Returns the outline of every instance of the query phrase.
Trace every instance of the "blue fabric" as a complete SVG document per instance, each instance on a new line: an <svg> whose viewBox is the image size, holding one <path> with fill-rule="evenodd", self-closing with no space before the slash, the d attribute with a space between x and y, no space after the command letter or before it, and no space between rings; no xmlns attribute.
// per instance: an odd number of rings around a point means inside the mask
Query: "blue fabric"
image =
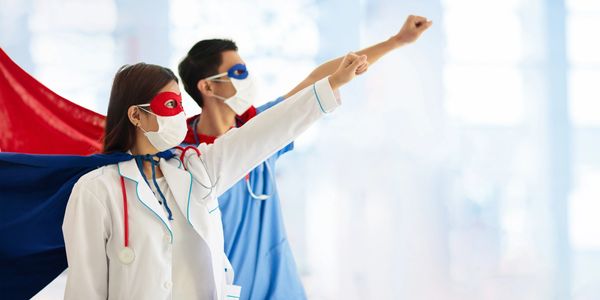
<svg viewBox="0 0 600 300"><path fill-rule="evenodd" d="M225 240L225 250L231 262L235 272L235 284L242 286L241 299L306 299L305 294L287 238L282 216L280 199L277 191L275 182L276 162L281 155L293 149L293 143L290 143L250 172L250 185L256 195L264 194L272 196L266 200L257 200L251 197L244 179L237 183L225 193L219 197L219 201L223 224ZM281 97L257 108L257 114L262 113L285 99Z"/></svg>
<svg viewBox="0 0 600 300"><path fill-rule="evenodd" d="M247 78L248 74L249 74L247 70L246 65L242 64L236 64L229 69L227 73L228 73L228 77L237 79L242 80Z"/></svg>
<svg viewBox="0 0 600 300"><path fill-rule="evenodd" d="M102 154L87 156L55 155L36 155L9 153L0 153L0 288L2 299L28 299L40 291L66 268L67 264L62 233L62 225L66 204L73 186L81 176L98 167L132 159L131 155L123 153L106 155Z"/></svg>
<svg viewBox="0 0 600 300"><path fill-rule="evenodd" d="M275 182L271 178L265 164L270 164L271 171L275 171L275 163L279 156L275 154L252 171L250 175L250 184L255 194L261 194L272 195L268 200L258 200L251 197L244 180L237 183L219 198L220 209L222 214L226 253L231 262L235 272L235 284L242 286L242 299L306 299L304 292L288 242L282 218L281 205Z"/></svg>
<svg viewBox="0 0 600 300"><path fill-rule="evenodd" d="M268 200L258 200L251 197L244 178L219 197L219 201L223 224L225 243L225 251L234 268L235 276L234 283L242 287L241 299L307 299L305 294L288 241L282 217L280 200L275 183L276 162L281 155L293 149L292 142L250 172L250 185L256 195L272 195ZM257 113L261 113L285 99L281 97L275 100L257 108ZM266 168L268 163L271 172Z"/></svg>

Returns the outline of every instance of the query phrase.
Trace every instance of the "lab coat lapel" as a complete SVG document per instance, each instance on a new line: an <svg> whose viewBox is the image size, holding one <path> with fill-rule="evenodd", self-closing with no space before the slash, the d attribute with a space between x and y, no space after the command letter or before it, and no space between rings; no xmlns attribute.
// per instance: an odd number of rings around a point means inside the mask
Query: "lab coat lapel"
<svg viewBox="0 0 600 300"><path fill-rule="evenodd" d="M139 201L156 217L164 224L172 235L172 229L166 213L150 188L146 183L140 172L134 159L118 163L118 166L120 175L131 181L133 181L135 185L136 195Z"/></svg>
<svg viewBox="0 0 600 300"><path fill-rule="evenodd" d="M185 216L187 221L189 222L189 210L191 198L192 186L192 175L188 172L175 166L163 159L160 160L160 167L166 179L174 198L177 203L181 213Z"/></svg>
<svg viewBox="0 0 600 300"><path fill-rule="evenodd" d="M192 184L193 178L189 172L176 166L175 164L161 160L161 169L169 185L180 210L185 217L187 222L191 225L201 238L207 241L213 236L210 232L214 229L210 223L210 214L204 201L200 202L198 198L202 195L207 195L211 191L192 189L200 186Z"/></svg>

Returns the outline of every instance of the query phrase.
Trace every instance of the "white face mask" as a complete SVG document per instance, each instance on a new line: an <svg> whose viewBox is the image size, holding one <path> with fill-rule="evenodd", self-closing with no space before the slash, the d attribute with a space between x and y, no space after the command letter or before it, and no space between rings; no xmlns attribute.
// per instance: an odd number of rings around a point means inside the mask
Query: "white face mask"
<svg viewBox="0 0 600 300"><path fill-rule="evenodd" d="M153 146L160 152L170 149L181 144L183 141L187 133L187 129L186 116L184 112L180 112L179 114L172 116L159 116L141 107L139 108L156 116L158 124L158 131L154 132L146 131L140 125L140 128Z"/></svg>
<svg viewBox="0 0 600 300"><path fill-rule="evenodd" d="M237 115L241 115L249 109L252 105L256 94L256 90L254 82L250 75L246 78L241 80L232 78L230 80L237 92L232 96L228 98L223 97L216 95L214 96L224 101Z"/></svg>
<svg viewBox="0 0 600 300"><path fill-rule="evenodd" d="M236 91L234 95L228 98L220 96L215 94L214 96L219 99L223 100L225 104L229 106L237 115L241 115L251 107L256 96L256 88L255 83L252 77L248 72L244 64L237 64L224 73L219 74L206 78L206 80L210 80L218 82L231 82ZM224 76L228 75L229 79L217 79Z"/></svg>

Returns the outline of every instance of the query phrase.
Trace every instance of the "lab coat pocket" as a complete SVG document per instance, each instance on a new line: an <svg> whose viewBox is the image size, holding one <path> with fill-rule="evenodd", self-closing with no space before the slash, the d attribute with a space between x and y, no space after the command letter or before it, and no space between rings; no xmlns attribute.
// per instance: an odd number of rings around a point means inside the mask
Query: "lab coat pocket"
<svg viewBox="0 0 600 300"><path fill-rule="evenodd" d="M226 285L225 288L225 299L230 300L236 299L240 299L241 291L241 286L235 285Z"/></svg>
<svg viewBox="0 0 600 300"><path fill-rule="evenodd" d="M224 262L225 270L224 268L225 274L225 282L228 284L233 284L234 278L234 271L226 255L224 253L223 255Z"/></svg>
<svg viewBox="0 0 600 300"><path fill-rule="evenodd" d="M225 286L224 291L225 299L231 300L234 299L239 299L241 294L241 286L235 285L233 284L234 278L234 271L226 255L223 252L223 262L225 267L224 272L225 270Z"/></svg>

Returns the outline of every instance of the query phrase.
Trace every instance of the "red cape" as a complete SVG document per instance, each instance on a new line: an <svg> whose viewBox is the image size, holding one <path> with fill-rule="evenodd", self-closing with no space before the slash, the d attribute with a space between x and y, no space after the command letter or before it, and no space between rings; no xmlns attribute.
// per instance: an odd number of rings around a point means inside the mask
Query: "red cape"
<svg viewBox="0 0 600 300"><path fill-rule="evenodd" d="M85 155L99 152L102 147L105 120L104 116L82 107L58 95L33 78L8 57L6 53L0 48L0 150L4 152L11 152L45 154L76 154Z"/></svg>
<svg viewBox="0 0 600 300"><path fill-rule="evenodd" d="M64 154L87 155L101 152L105 121L105 116L82 107L58 95L38 81L21 68L0 48L0 152L8 152L38 154ZM242 115L237 117L237 127L241 126L256 115L256 109L252 107ZM194 132L189 125L199 116L193 116L188 119L188 132L185 143L195 144ZM216 137L212 137L200 135L201 142L212 143Z"/></svg>

